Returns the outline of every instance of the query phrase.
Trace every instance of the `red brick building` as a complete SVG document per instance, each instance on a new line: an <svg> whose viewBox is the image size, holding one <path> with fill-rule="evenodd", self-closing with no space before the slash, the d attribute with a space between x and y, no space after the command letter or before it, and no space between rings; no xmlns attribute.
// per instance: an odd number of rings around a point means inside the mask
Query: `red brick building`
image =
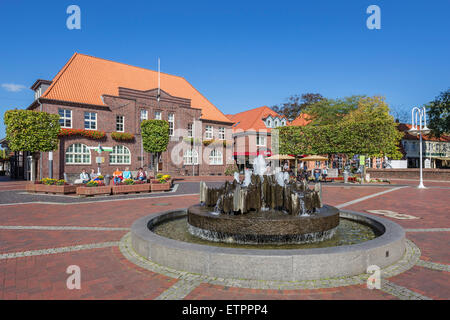
<svg viewBox="0 0 450 320"><path fill-rule="evenodd" d="M142 167L148 170L151 163L151 155L143 150L140 132L140 122L145 119L161 119L169 121L170 139L168 150L162 154L158 167L162 172L174 175L195 175L223 174L227 163L232 163L232 133L230 120L188 82L184 78L154 71L81 54L75 53L66 64L51 81L37 80L31 88L35 93L35 100L27 109L59 114L61 127L65 129L80 129L87 133L105 132L104 137L100 139L92 139L78 134L61 136L58 150L53 152L53 177L63 178L65 172L71 179L76 176L84 169L97 168L97 160L104 160L100 165L102 174L112 173L116 167L123 169L128 166L132 170ZM49 175L48 162L50 153L43 153L37 167L38 177L45 177ZM127 133L132 135L133 139L124 141L111 138L114 132ZM111 152L103 152L99 155L95 149L99 144ZM192 147L192 141L196 142Z"/></svg>
<svg viewBox="0 0 450 320"><path fill-rule="evenodd" d="M233 157L241 170L245 167L250 167L254 158L260 154L267 156L272 155L272 140L271 129L287 125L288 121L285 116L279 114L266 106L262 106L232 115L227 115L230 120L234 123L232 127L234 143Z"/></svg>

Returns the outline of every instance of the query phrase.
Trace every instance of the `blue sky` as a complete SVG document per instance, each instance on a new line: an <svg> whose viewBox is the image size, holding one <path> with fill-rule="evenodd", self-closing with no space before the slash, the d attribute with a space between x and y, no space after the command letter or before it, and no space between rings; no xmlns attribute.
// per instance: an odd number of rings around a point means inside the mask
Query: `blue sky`
<svg viewBox="0 0 450 320"><path fill-rule="evenodd" d="M0 137L4 136L3 112L14 107L25 108L33 101L33 93L29 88L37 78L52 79L74 52L78 52L152 69L157 68L157 56L161 57L161 68L163 72L184 76L189 81L224 113L236 113L250 108L281 103L288 95L315 92L333 98L356 94L383 95L392 107L409 111L411 107L426 103L450 86L450 0L416 1L407 0L385 1L374 0L318 1L138 1L40 1L0 0L0 28L2 48L0 52ZM373 3L381 8L381 30L369 30L366 26L366 8ZM81 8L81 30L68 30L66 26L67 6L75 4Z"/></svg>

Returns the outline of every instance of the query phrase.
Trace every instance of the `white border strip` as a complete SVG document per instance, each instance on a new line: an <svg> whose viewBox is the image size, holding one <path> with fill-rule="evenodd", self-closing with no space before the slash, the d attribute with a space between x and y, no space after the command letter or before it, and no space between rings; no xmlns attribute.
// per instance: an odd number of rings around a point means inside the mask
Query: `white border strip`
<svg viewBox="0 0 450 320"><path fill-rule="evenodd" d="M350 205L364 201L381 195L398 190L403 188L407 188L404 186L400 187L394 188L393 189L387 190L373 194L357 199L335 206L335 207L340 209L341 208L346 207Z"/></svg>

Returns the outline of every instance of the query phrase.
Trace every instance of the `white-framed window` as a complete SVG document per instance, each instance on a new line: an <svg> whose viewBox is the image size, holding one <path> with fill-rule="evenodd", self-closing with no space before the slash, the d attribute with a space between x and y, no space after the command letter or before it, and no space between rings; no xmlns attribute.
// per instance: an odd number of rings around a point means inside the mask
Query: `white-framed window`
<svg viewBox="0 0 450 320"><path fill-rule="evenodd" d="M210 125L206 125L205 128L205 139L212 139L213 137L213 127Z"/></svg>
<svg viewBox="0 0 450 320"><path fill-rule="evenodd" d="M127 147L120 145L116 146L114 146L112 152L110 152L109 160L110 164L131 164L131 155L130 151Z"/></svg>
<svg viewBox="0 0 450 320"><path fill-rule="evenodd" d="M91 164L91 154L89 149L86 145L79 143L78 143L70 145L66 150L65 157L66 164Z"/></svg>
<svg viewBox="0 0 450 320"><path fill-rule="evenodd" d="M148 120L148 111L144 109L141 109L140 112L140 119L141 121Z"/></svg>
<svg viewBox="0 0 450 320"><path fill-rule="evenodd" d="M219 127L218 130L218 139L223 140L225 140L225 127Z"/></svg>
<svg viewBox="0 0 450 320"><path fill-rule="evenodd" d="M158 120L162 120L162 115L161 111L155 111L155 119Z"/></svg>
<svg viewBox="0 0 450 320"><path fill-rule="evenodd" d="M266 137L262 135L257 135L256 138L256 146L266 146Z"/></svg>
<svg viewBox="0 0 450 320"><path fill-rule="evenodd" d="M187 134L188 137L193 137L193 123L188 123Z"/></svg>
<svg viewBox="0 0 450 320"><path fill-rule="evenodd" d="M275 128L279 126L279 122L277 118L274 122L274 126Z"/></svg>
<svg viewBox="0 0 450 320"><path fill-rule="evenodd" d="M97 113L93 112L84 112L84 128L88 130L96 130L97 128Z"/></svg>
<svg viewBox="0 0 450 320"><path fill-rule="evenodd" d="M174 134L174 129L175 117L174 113L170 113L168 114L169 130L169 136L173 136Z"/></svg>
<svg viewBox="0 0 450 320"><path fill-rule="evenodd" d="M268 119L267 122L267 127L271 128L270 127L272 126L272 122L271 119Z"/></svg>
<svg viewBox="0 0 450 320"><path fill-rule="evenodd" d="M283 119L281 122L281 125L284 126L286 125L286 120Z"/></svg>
<svg viewBox="0 0 450 320"><path fill-rule="evenodd" d="M116 115L116 131L119 132L124 132L124 116L120 115Z"/></svg>
<svg viewBox="0 0 450 320"><path fill-rule="evenodd" d="M222 165L223 163L223 159L222 152L216 149L213 149L210 153L209 160L209 164L212 165Z"/></svg>
<svg viewBox="0 0 450 320"><path fill-rule="evenodd" d="M187 149L184 153L183 160L185 165L197 165L198 163L198 152L195 150L191 149Z"/></svg>
<svg viewBox="0 0 450 320"><path fill-rule="evenodd" d="M62 128L72 128L72 110L66 109L58 109L59 117L60 115L59 123Z"/></svg>

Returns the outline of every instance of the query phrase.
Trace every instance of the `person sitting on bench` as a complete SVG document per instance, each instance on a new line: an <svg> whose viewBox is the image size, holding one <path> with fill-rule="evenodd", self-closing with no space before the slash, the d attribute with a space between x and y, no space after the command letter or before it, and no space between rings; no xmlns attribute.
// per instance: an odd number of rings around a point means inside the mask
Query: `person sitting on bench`
<svg viewBox="0 0 450 320"><path fill-rule="evenodd" d="M146 174L142 167L140 168L139 169L137 173L137 180L144 181L148 180L147 179Z"/></svg>
<svg viewBox="0 0 450 320"><path fill-rule="evenodd" d="M119 170L119 168L116 168L116 171L113 172L113 180L114 184L119 184L123 179L123 175L122 171Z"/></svg>
<svg viewBox="0 0 450 320"><path fill-rule="evenodd" d="M82 169L82 171L80 175L80 180L82 180L82 183L87 183L90 179L89 175L87 174L86 169Z"/></svg>
<svg viewBox="0 0 450 320"><path fill-rule="evenodd" d="M132 174L130 170L129 171L129 167L126 167L125 170L124 170L122 175L124 180L128 179L132 179Z"/></svg>

